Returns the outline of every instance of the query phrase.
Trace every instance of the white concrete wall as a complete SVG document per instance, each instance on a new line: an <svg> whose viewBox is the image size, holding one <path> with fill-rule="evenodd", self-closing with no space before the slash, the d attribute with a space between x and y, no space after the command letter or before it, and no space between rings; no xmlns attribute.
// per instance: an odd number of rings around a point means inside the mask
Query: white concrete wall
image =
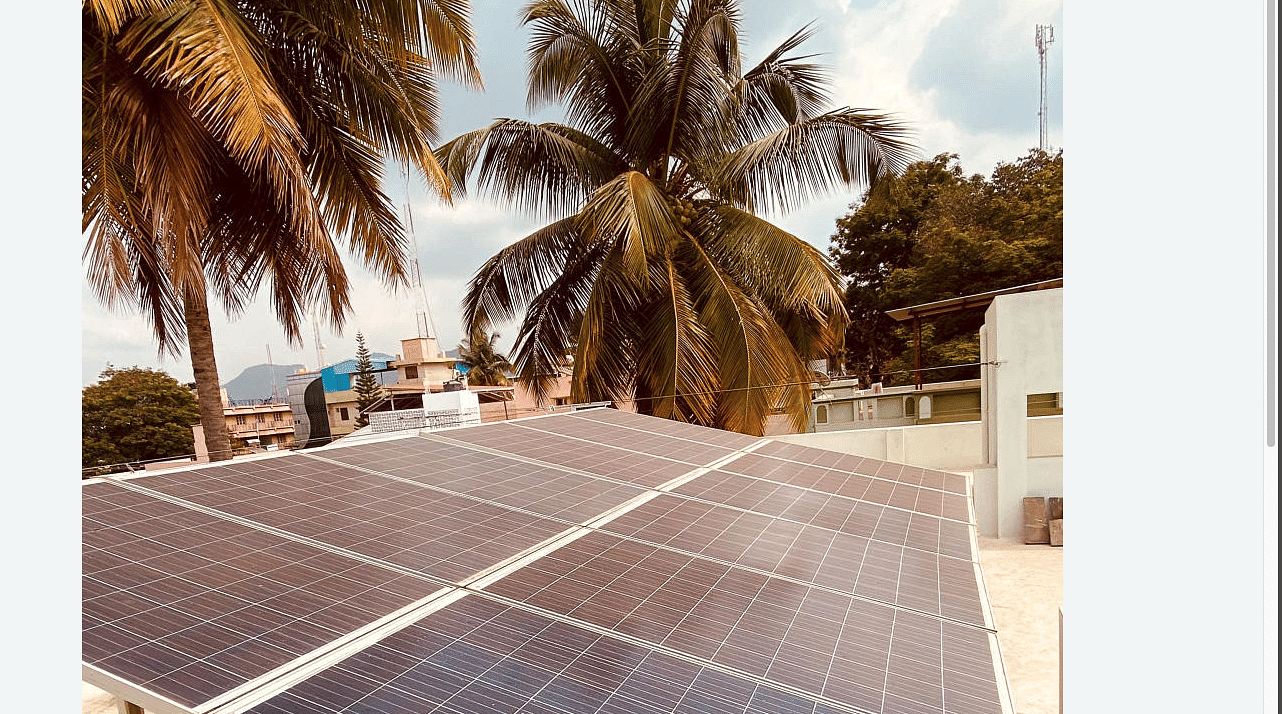
<svg viewBox="0 0 1282 714"><path fill-rule="evenodd" d="M1063 416L1058 416L1028 417L1027 438L1028 449L1027 454L1029 458L1048 457L1060 457L1064 456L1063 431Z"/></svg>
<svg viewBox="0 0 1282 714"><path fill-rule="evenodd" d="M812 433L771 436L775 440L809 446L934 469L950 471L970 471L980 460L981 424L977 422L954 423Z"/></svg>
<svg viewBox="0 0 1282 714"><path fill-rule="evenodd" d="M995 499L996 534L990 522L980 524L982 534L1014 538L1021 537L1023 529L1022 498L1032 495L1062 495L1062 458L1043 454L1055 449L1043 439L1051 427L1031 423L1027 416L1027 395L1063 391L1063 292L1061 288L997 296L987 310L981 340L981 361L998 363L984 366L983 421L986 441L982 452L988 465L996 467L990 496ZM1055 485L1059 486L1056 493L1032 493L1035 484L1040 491ZM980 507L977 490L977 512L988 511L990 504ZM1028 459L1035 453L1052 461ZM1058 452L1062 455L1062 423ZM1030 433L1035 443L1030 450ZM1058 478L1052 473L1058 464Z"/></svg>

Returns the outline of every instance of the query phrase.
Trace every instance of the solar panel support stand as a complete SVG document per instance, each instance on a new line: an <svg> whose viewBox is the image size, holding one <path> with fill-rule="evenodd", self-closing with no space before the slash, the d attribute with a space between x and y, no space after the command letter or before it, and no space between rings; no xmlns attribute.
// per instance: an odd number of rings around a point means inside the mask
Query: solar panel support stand
<svg viewBox="0 0 1282 714"><path fill-rule="evenodd" d="M118 714L144 714L143 707L123 699L117 699L117 710Z"/></svg>

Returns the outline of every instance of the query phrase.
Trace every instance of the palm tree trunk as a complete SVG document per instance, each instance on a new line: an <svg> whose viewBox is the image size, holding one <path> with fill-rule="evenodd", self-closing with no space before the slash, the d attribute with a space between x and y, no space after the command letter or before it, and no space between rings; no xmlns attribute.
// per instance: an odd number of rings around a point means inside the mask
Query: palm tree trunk
<svg viewBox="0 0 1282 714"><path fill-rule="evenodd" d="M188 289L184 301L184 310L189 349L194 378L197 386L197 396L206 447L211 461L227 460L232 456L221 395L221 387L215 360L214 348L206 295L204 291Z"/></svg>

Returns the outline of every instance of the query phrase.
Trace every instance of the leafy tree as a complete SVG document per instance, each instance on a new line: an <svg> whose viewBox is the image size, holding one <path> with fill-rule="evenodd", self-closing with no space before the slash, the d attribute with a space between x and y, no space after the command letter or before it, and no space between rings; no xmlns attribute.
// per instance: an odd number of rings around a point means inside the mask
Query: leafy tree
<svg viewBox="0 0 1282 714"><path fill-rule="evenodd" d="M357 346L357 367L356 376L353 388L357 396L357 405L359 413L354 425L358 429L368 425L369 420L364 411L383 397L383 389L374 373L371 356L362 333L358 331L356 336Z"/></svg>
<svg viewBox="0 0 1282 714"><path fill-rule="evenodd" d="M498 332L487 335L484 330L473 329L468 339L458 345L459 362L467 368L468 383L480 386L509 386L511 381L506 374L514 369L507 357L497 350L497 342L501 336Z"/></svg>
<svg viewBox="0 0 1282 714"><path fill-rule="evenodd" d="M518 205L558 219L490 258L473 278L463 304L467 331L484 331L526 309L511 361L538 398L544 397L567 350L574 346L574 401L634 400L642 412L759 435L769 414L782 405L797 425L804 424L807 389L779 385L809 383L807 360L835 352L846 321L838 275L820 251L754 214L761 210L789 210L838 183L860 184L902 169L912 153L902 126L881 113L845 108L826 111L826 72L793 52L813 33L803 29L744 72L738 47L739 3L735 0L606 0L590 3L538 0L524 6L520 22L533 28L528 53L528 105L565 104L568 124L501 119L440 146L437 158L460 187L475 170L478 186Z"/></svg>
<svg viewBox="0 0 1282 714"><path fill-rule="evenodd" d="M844 303L850 317L844 348L846 362L866 384L883 381L887 363L903 349L903 338L897 334L895 321L886 315L886 310L901 306L891 302L900 298L886 293L885 282L894 270L912 265L917 234L928 210L943 191L957 185L963 180L956 154L940 154L932 160L917 162L909 166L901 176L891 176L865 192L857 210L837 220L837 229L830 252L839 269L848 279Z"/></svg>
<svg viewBox="0 0 1282 714"><path fill-rule="evenodd" d="M193 454L192 426L201 420L196 400L191 391L165 373L137 367L118 369L109 366L100 376L98 383L82 389L82 464L86 476L125 470L124 463L147 461Z"/></svg>
<svg viewBox="0 0 1282 714"><path fill-rule="evenodd" d="M1056 278L1063 276L1063 151L1053 155L1035 149L1012 163L1000 163L988 179L976 174L965 179L953 153L911 165L901 176L870 192L839 222L830 252L850 281L845 302L853 320L846 341L848 359L858 374L874 382L885 373L897 373L891 381L908 384L913 363L910 329L886 317L886 310ZM976 362L979 356L977 332L983 321L982 310L932 318L922 331L923 365L963 364ZM977 369L931 371L933 380L975 377Z"/></svg>
<svg viewBox="0 0 1282 714"><path fill-rule="evenodd" d="M466 3L393 0L353 3L336 0L239 0L234 3L185 2L180 0L87 0L82 5L82 210L89 280L97 296L110 307L120 303L136 305L151 324L161 352L177 353L187 340L211 459L230 457L206 301L211 294L231 313L241 311L266 280L278 318L291 342L301 343L301 324L310 306L320 302L337 330L349 308L349 284L334 241L343 239L371 270L394 282L406 281L407 243L395 207L381 188L385 157L416 166L432 186L447 195L446 179L430 150L438 123L437 75L479 85Z"/></svg>

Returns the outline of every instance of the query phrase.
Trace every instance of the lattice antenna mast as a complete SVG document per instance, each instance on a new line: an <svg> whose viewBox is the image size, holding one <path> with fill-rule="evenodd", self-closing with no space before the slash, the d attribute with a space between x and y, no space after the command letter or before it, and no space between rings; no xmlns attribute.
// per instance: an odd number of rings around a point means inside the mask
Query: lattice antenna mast
<svg viewBox="0 0 1282 714"><path fill-rule="evenodd" d="M1039 148L1043 151L1047 150L1048 123L1047 96L1047 66L1046 57L1049 46L1054 40L1053 26L1038 24L1036 28L1035 42L1039 56L1040 74L1040 99L1038 115L1039 119Z"/></svg>
<svg viewBox="0 0 1282 714"><path fill-rule="evenodd" d="M418 338L426 338L435 336L435 327L429 310L420 270L419 253L413 219L411 204L408 170L405 164L401 164L400 171L404 182L405 192L405 201L403 205L403 212L406 224L410 234L413 251L413 262L410 278L410 287L416 303L416 329Z"/></svg>
<svg viewBox="0 0 1282 714"><path fill-rule="evenodd" d="M319 322L317 313L314 308L312 315L314 339L317 356L317 370L323 369L326 365L325 360L325 346L321 340L321 333L319 327Z"/></svg>

